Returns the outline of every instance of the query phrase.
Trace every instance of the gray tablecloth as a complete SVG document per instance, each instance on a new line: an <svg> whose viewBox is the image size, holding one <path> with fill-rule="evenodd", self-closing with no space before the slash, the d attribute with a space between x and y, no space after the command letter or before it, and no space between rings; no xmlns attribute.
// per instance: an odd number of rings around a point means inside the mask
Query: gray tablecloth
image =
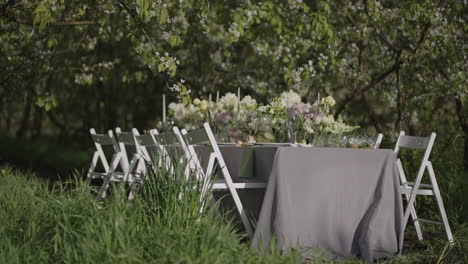
<svg viewBox="0 0 468 264"><path fill-rule="evenodd" d="M397 171L395 165L395 158L391 150L342 149L326 148L307 148L279 147L276 154L252 245L253 248L267 249L272 241L280 249L287 250L291 248L299 248L305 258L319 255L329 259L348 259L356 256L368 261L391 256L401 251L403 239L402 224L403 211Z"/></svg>
<svg viewBox="0 0 468 264"><path fill-rule="evenodd" d="M267 182L270 174L277 148L277 146L245 146L241 147L232 145L223 145L219 147L222 154L229 172L234 181L237 182L247 178L253 178L257 181L263 181ZM202 165L205 169L209 158L210 148L206 146L197 146L196 149L201 160Z"/></svg>

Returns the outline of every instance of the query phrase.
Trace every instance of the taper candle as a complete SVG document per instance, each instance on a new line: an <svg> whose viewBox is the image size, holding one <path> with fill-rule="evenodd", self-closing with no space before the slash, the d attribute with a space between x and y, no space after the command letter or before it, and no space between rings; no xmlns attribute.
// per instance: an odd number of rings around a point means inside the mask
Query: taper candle
<svg viewBox="0 0 468 264"><path fill-rule="evenodd" d="M318 92L317 101L317 106L318 112L320 115L320 92Z"/></svg>
<svg viewBox="0 0 468 264"><path fill-rule="evenodd" d="M237 96L238 97L237 100L238 98L237 105L237 120L239 120L240 106L240 87L238 87L238 91Z"/></svg>
<svg viewBox="0 0 468 264"><path fill-rule="evenodd" d="M166 97L164 93L162 96L162 110L163 120L163 124L167 123L166 122Z"/></svg>

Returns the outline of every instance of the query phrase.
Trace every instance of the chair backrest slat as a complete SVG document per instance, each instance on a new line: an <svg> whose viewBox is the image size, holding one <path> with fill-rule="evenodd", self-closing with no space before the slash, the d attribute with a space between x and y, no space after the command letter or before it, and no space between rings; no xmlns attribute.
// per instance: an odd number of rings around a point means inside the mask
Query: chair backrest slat
<svg viewBox="0 0 468 264"><path fill-rule="evenodd" d="M427 162L429 161L429 157L436 137L436 133L431 133L430 137L424 137L406 136L404 131L401 131L398 138L395 146L394 153L398 155L400 148L414 149L421 150L425 150L421 166L420 168L425 167Z"/></svg>
<svg viewBox="0 0 468 264"><path fill-rule="evenodd" d="M111 137L107 134L93 134L91 135L95 143L97 143L101 145L114 145L114 142Z"/></svg>
<svg viewBox="0 0 468 264"><path fill-rule="evenodd" d="M142 135L135 135L137 142L140 146L155 146L156 144L152 135L150 134L146 134Z"/></svg>
<svg viewBox="0 0 468 264"><path fill-rule="evenodd" d="M401 135L398 143L398 147L402 148L417 149L426 149L430 141L430 137L421 137L411 136Z"/></svg>
<svg viewBox="0 0 468 264"><path fill-rule="evenodd" d="M210 140L207 134L207 131L203 128L204 129L199 129L191 131L185 135L185 138L187 142L189 145L193 145L205 143L210 143Z"/></svg>
<svg viewBox="0 0 468 264"><path fill-rule="evenodd" d="M129 168L130 160L135 152L136 152L136 145L135 138L132 132L122 132L119 126L114 130L116 131L116 135L120 149L122 153L121 166L126 170ZM126 146L130 147L129 148L128 150Z"/></svg>
<svg viewBox="0 0 468 264"><path fill-rule="evenodd" d="M167 146L179 146L179 142L176 135L174 133L170 132L165 132L167 133L162 133L155 135L154 136L156 140L160 145Z"/></svg>
<svg viewBox="0 0 468 264"><path fill-rule="evenodd" d="M133 133L129 132L117 132L117 138L119 142L119 143L127 145L135 145L135 139Z"/></svg>

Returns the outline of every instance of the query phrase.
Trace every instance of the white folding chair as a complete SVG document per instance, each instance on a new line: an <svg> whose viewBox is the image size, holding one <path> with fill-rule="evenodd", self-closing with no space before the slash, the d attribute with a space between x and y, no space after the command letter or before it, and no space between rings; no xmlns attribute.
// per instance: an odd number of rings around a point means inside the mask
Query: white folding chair
<svg viewBox="0 0 468 264"><path fill-rule="evenodd" d="M136 151L136 145L135 141L134 136L131 132L122 132L122 131L120 127L116 127L115 132L116 130L116 137L118 141L120 149L122 153L122 157L120 162L122 167L124 168L124 172L128 171L129 165L129 157L133 156L133 155ZM134 150L128 148L135 148Z"/></svg>
<svg viewBox="0 0 468 264"><path fill-rule="evenodd" d="M208 123L204 123L204 129L200 129L192 131L189 134L184 128L182 131L187 147L190 162L192 162L192 167L198 179L203 181L203 194L207 192L211 186L211 191L227 190L231 193L243 224L250 237L253 238L253 230L246 214L244 208L237 192L238 189L266 188L266 182L238 182L234 183L228 170L221 152L219 148L213 133ZM206 171L203 170L200 160L195 149L195 145L208 143L210 149L210 155ZM215 162L217 162L221 169L223 179L213 180L212 178L215 167Z"/></svg>
<svg viewBox="0 0 468 264"><path fill-rule="evenodd" d="M93 156L90 168L87 175L87 179L89 182L93 179L102 179L103 181L101 188L98 195L98 198L101 198L103 194L102 192L104 187L109 185L110 181L118 181L123 178L123 173L117 172L116 170L118 167L122 154L119 146L114 136L113 132L110 129L107 134L96 134L95 128L91 128L90 133L93 139L96 149ZM106 146L107 145L112 145L114 152L111 159L110 166L104 153L102 146ZM100 160L105 172L99 172L95 171L97 165Z"/></svg>
<svg viewBox="0 0 468 264"><path fill-rule="evenodd" d="M401 131L398 138L394 151L397 156L399 151L402 148L425 150L422 162L420 166L414 183L407 181L402 165L401 160L397 158L397 166L400 174L401 188L402 193L408 201L404 214L403 231L406 227L410 216L410 214L414 223L417 234L419 240L424 239L421 231L420 222L434 224L441 224L444 226L447 237L450 243L453 243L453 238L444 206L433 168L429 158L436 136L433 132L430 137L422 137L406 136L404 131ZM428 195L435 196L439 210L442 219L442 223L430 220L418 218L416 212L414 205L415 200L417 195ZM432 184L422 184L421 181L427 169L431 183Z"/></svg>
<svg viewBox="0 0 468 264"><path fill-rule="evenodd" d="M379 149L383 138L383 134L381 133L379 133L377 137L376 141L374 145L374 149Z"/></svg>
<svg viewBox="0 0 468 264"><path fill-rule="evenodd" d="M93 155L92 161L87 175L87 180L89 181L92 179L104 179L109 171L109 164L103 150L102 145L112 145L115 153L119 153L119 147L117 143L111 130L108 131L108 134L96 134L95 128L91 128L90 133L93 139L96 149ZM100 160L105 172L99 172L95 171L97 165Z"/></svg>
<svg viewBox="0 0 468 264"><path fill-rule="evenodd" d="M181 132L178 127L174 126L173 129L174 134L176 137L178 141L182 151L185 156L185 164L185 168L184 172L186 180L188 180L190 176L191 171L195 170L195 163L191 160L191 156L184 138Z"/></svg>
<svg viewBox="0 0 468 264"><path fill-rule="evenodd" d="M174 126L173 131L177 138L181 147L183 154L184 152L185 158L185 172L184 172L186 180L189 180L190 175L193 171L194 172L198 179L203 179L201 178L204 177L199 175L204 175L203 168L202 168L197 156L196 155L192 157L189 150L186 142L185 141L184 137L178 127Z"/></svg>
<svg viewBox="0 0 468 264"><path fill-rule="evenodd" d="M127 153L127 146L135 146L135 141L132 133L128 132L122 132L118 126L116 129L116 137L118 141L118 147L119 151L115 157L112 167L113 171L110 176L106 178L103 184L99 193L98 198L101 199L105 198L111 182L119 182L126 181L125 177L129 169L129 163ZM119 164L123 172L121 173L116 173L115 171ZM117 177L113 177L113 175L117 175Z"/></svg>
<svg viewBox="0 0 468 264"><path fill-rule="evenodd" d="M124 182L130 183L131 186L134 182L142 183L145 179L148 165L154 168L164 168L171 173L175 173L172 157L167 149L171 147L178 147L178 143L176 135L169 133L165 133L159 134L156 129L152 129L149 134L140 135L137 129L132 130L135 140L136 153L132 157L127 173L124 176ZM129 197L129 199L133 199L133 194L131 190ZM149 151L148 148L153 148L156 152Z"/></svg>
<svg viewBox="0 0 468 264"><path fill-rule="evenodd" d="M132 136L134 139L134 144L136 152L133 155L129 164L129 168L124 175L124 183L141 182L143 174L147 173L146 172L146 166L145 162L151 164L151 157L146 147L157 146L157 144L154 138L152 133L144 135L140 135L139 131L135 127L132 130ZM126 145L131 145L131 140L127 138Z"/></svg>
<svg viewBox="0 0 468 264"><path fill-rule="evenodd" d="M166 169L173 173L174 173L176 168L177 164L183 165L185 161L184 157L179 155L183 150L184 147L181 145L177 135L171 132L165 132L167 133L162 133L154 136L157 142L158 142L161 153L159 156L161 165L165 165Z"/></svg>

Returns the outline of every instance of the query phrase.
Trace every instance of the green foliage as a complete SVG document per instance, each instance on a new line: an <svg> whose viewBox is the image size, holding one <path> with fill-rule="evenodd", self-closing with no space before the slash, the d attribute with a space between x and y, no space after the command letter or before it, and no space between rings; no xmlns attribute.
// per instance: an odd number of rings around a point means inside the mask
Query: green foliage
<svg viewBox="0 0 468 264"><path fill-rule="evenodd" d="M52 18L52 11L49 2L54 2L45 0L41 2L40 2L38 6L35 9L33 13L34 17L33 24L38 25L40 30L44 30L49 23L51 22Z"/></svg>
<svg viewBox="0 0 468 264"><path fill-rule="evenodd" d="M466 64L463 58L467 48L463 40L465 6L458 1L346 1L230 1L153 1L145 0L95 1L47 1L24 1L15 5L6 5L0 22L6 33L0 37L3 54L0 64L5 66L8 78L1 84L14 92L4 94L13 108L25 103L24 97L31 97L45 110L55 110L58 120L82 120L95 116L91 123L98 124L104 116L112 116L114 112L130 114L123 119L134 120L133 116L159 105L153 96L151 102L142 103L148 94L167 92L166 87L176 84L179 79L187 80L186 86L199 97L219 91L226 92L242 87L259 100L267 95L277 95L285 90L294 89L307 101L313 101L318 91L334 96L338 102L335 116L346 112L345 119L352 119L380 131L410 129L419 134L427 133L416 116L432 113L434 109L445 116L456 116L457 109L452 99L457 96L461 98L462 110L466 110L467 90ZM94 107L85 115L75 109L101 105L101 100L105 103L125 106ZM110 95L125 95L139 107L130 108L128 101ZM461 126L452 117L452 127L437 132L451 131ZM445 110L433 105L435 100L447 102ZM153 115L134 125L155 121ZM71 101L78 96L84 98L81 103ZM121 121L114 118L109 124ZM11 108L7 113L18 112ZM138 73L138 78L130 77Z"/></svg>

